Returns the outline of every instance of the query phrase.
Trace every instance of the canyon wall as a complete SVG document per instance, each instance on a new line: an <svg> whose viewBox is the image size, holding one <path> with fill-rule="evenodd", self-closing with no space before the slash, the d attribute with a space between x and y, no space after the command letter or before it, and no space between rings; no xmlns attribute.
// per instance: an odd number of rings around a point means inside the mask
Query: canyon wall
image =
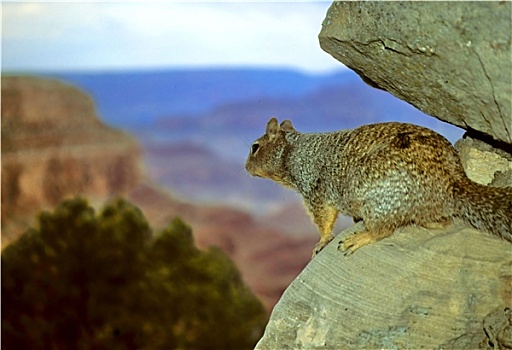
<svg viewBox="0 0 512 350"><path fill-rule="evenodd" d="M94 103L88 95L76 88L57 81L26 77L3 77L2 82L2 187L2 246L17 236L33 222L32 216L42 209L48 209L64 198L78 194L82 194L93 198L107 198L113 195L126 193L142 179L143 175L139 160L140 148L134 140L121 132L110 128L101 123L95 112Z"/></svg>
<svg viewBox="0 0 512 350"><path fill-rule="evenodd" d="M36 215L42 210L51 210L55 204L65 198L81 194L87 197L95 207L101 206L105 201L114 196L123 196L141 208L156 232L168 225L174 217L179 216L192 227L194 238L198 247L205 249L211 246L218 246L231 257L241 272L244 279L270 312L284 290L308 262L316 237L291 237L278 230L263 226L247 213L227 206L198 204L176 199L146 176L142 163L144 150L128 135L104 125L96 114L94 102L87 93L60 81L33 77L2 77L2 248L16 239L31 226L36 224ZM179 167L183 165L177 162L174 166Z"/></svg>

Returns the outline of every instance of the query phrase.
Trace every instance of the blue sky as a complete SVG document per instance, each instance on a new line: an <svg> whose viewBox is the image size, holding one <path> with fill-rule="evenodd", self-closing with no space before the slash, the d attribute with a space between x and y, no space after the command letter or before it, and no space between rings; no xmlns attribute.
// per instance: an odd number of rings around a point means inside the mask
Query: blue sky
<svg viewBox="0 0 512 350"><path fill-rule="evenodd" d="M285 67L312 73L321 73L342 69L343 66L320 48L317 37L330 2L173 2L46 2L2 1L2 71L79 70L145 69L185 67L248 66Z"/></svg>

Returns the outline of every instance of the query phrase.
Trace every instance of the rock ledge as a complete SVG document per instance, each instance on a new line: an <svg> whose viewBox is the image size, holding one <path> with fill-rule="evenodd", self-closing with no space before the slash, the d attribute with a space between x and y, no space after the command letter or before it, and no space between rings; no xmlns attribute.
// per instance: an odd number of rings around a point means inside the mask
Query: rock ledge
<svg viewBox="0 0 512 350"><path fill-rule="evenodd" d="M288 288L274 309L264 335L255 349L294 349L339 348L341 343L346 348L485 348L488 338L484 331L483 321L494 310L512 309L512 245L485 233L455 225L443 230L432 230L416 227L411 227L400 230L391 237L356 251L352 256L344 257L337 249L338 242L345 236L361 229L361 225L356 225L337 236L304 270Z"/></svg>

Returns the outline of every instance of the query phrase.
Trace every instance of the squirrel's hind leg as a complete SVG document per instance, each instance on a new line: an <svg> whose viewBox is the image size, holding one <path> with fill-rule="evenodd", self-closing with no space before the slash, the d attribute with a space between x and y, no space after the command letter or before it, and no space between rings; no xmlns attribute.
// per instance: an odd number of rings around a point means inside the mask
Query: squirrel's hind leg
<svg viewBox="0 0 512 350"><path fill-rule="evenodd" d="M452 224L452 219L450 218L445 218L443 217L436 221L432 221L428 222L420 223L420 225L428 229L442 229Z"/></svg>
<svg viewBox="0 0 512 350"><path fill-rule="evenodd" d="M358 249L364 246L381 240L392 235L396 231L392 228L383 227L375 229L359 232L352 235L343 240L339 243L338 250L344 252L344 255L349 255L353 253Z"/></svg>

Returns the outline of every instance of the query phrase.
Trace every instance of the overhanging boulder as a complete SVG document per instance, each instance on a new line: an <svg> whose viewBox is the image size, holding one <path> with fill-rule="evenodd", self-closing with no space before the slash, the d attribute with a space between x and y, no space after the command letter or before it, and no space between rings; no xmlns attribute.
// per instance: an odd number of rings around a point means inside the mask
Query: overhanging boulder
<svg viewBox="0 0 512 350"><path fill-rule="evenodd" d="M492 136L496 140L512 143L512 111L511 107L512 85L511 35L512 31L512 3L507 1L495 2L370 2L364 1L346 2L334 1L327 14L319 37L321 48L356 72L366 81L372 85L388 91L394 95L412 104L427 114L469 130L473 129Z"/></svg>

